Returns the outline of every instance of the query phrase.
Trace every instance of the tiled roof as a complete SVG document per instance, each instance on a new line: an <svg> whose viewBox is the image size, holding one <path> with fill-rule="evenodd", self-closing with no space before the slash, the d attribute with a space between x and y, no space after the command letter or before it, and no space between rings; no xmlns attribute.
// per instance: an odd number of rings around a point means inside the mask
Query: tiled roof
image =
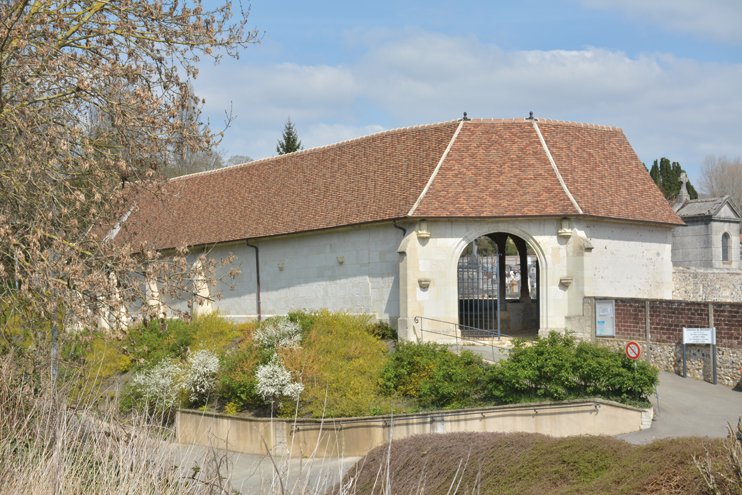
<svg viewBox="0 0 742 495"><path fill-rule="evenodd" d="M713 216L729 199L728 195L723 197L707 198L686 201L686 203L678 208L677 213L681 218L702 217Z"/></svg>
<svg viewBox="0 0 742 495"><path fill-rule="evenodd" d="M543 120L537 124L553 160L553 164L532 121L522 119L480 120L450 122L388 131L331 145L171 180L165 187L164 202L152 196L138 198L138 208L129 218L117 241L148 242L161 250L186 244L191 246L296 233L403 218L483 217L586 216L675 225L683 224L661 195L619 128Z"/></svg>

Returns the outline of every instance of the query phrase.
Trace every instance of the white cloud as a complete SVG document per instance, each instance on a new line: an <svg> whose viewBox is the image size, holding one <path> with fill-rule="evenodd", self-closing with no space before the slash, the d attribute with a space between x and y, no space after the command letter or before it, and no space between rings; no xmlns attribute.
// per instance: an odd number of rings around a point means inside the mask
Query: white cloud
<svg viewBox="0 0 742 495"><path fill-rule="evenodd" d="M742 43L742 2L735 0L580 0L582 5L589 8L620 11L632 18L646 20L659 24L669 30L691 35L720 42L738 45Z"/></svg>
<svg viewBox="0 0 742 495"><path fill-rule="evenodd" d="M531 110L538 117L621 126L642 160L648 161L663 156L679 161L691 173L707 153L737 155L742 153L738 132L742 129L742 98L738 97L742 82L742 64L703 63L666 54L645 54L633 59L621 52L592 48L576 51L505 51L498 46L479 43L475 38L459 38L417 31L380 39L353 65L332 67L285 64L273 66L232 66L228 74L215 71L199 80L210 108L228 108L232 99L238 119L224 143L230 153L246 154L258 158L275 154L275 144L289 113L306 148L323 145L393 127L422 124L457 119L466 110L472 118L526 117Z"/></svg>

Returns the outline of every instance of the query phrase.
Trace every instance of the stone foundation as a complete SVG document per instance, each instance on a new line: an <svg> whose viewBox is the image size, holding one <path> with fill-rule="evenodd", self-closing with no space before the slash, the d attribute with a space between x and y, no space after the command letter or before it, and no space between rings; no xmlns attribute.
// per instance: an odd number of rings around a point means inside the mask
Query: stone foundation
<svg viewBox="0 0 742 495"><path fill-rule="evenodd" d="M682 355L682 344L678 343L673 344L648 342L636 340L641 348L640 360L647 361L660 369L682 375L683 368ZM742 387L742 350L723 347L717 347L717 383L732 387ZM711 345L686 345L686 355L687 377L712 382L713 375ZM597 339L598 344L614 349L624 350L628 340L606 339Z"/></svg>

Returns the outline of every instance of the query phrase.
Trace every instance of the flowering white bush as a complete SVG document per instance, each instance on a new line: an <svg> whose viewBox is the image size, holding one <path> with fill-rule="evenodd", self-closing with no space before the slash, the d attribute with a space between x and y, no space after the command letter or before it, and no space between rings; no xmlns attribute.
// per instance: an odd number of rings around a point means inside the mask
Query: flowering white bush
<svg viewBox="0 0 742 495"><path fill-rule="evenodd" d="M184 371L181 365L171 362L164 361L154 367L136 374L133 378L132 385L139 390L145 400L157 409L164 410L172 409L176 404L182 384Z"/></svg>
<svg viewBox="0 0 742 495"><path fill-rule="evenodd" d="M205 349L196 352L190 355L187 360L186 369L183 386L189 393L189 398L192 403L198 403L206 401L209 395L215 387L217 375L219 370L219 358L213 351Z"/></svg>
<svg viewBox="0 0 742 495"><path fill-rule="evenodd" d="M264 348L278 348L276 349L300 348L301 338L301 328L298 323L290 321L288 318L279 318L270 324L264 326L256 331L254 338L255 342L260 346Z"/></svg>
<svg viewBox="0 0 742 495"><path fill-rule="evenodd" d="M271 403L280 397L287 397L297 401L304 388L302 384L292 382L291 373L286 369L278 355L274 354L271 360L268 364L257 366L256 373L257 385L256 390L257 394L261 396L266 403Z"/></svg>

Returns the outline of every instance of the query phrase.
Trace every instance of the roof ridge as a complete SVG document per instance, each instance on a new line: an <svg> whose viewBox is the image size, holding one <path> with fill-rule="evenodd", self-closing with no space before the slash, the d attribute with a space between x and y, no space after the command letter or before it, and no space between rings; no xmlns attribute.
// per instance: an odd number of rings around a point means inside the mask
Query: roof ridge
<svg viewBox="0 0 742 495"><path fill-rule="evenodd" d="M584 123L571 121L566 121L550 119L536 119L541 124L547 124L566 125L576 127L580 127L599 130L614 131L618 131L623 132L621 127L608 126L597 124Z"/></svg>
<svg viewBox="0 0 742 495"><path fill-rule="evenodd" d="M543 149L562 188L562 189L569 199L579 214L583 214L583 211L570 191L565 182L553 157L543 136L541 133L536 120L532 120L532 125L537 134Z"/></svg>
<svg viewBox="0 0 742 495"><path fill-rule="evenodd" d="M371 134L348 139L343 141L315 147L282 155L267 157L240 164L220 168L212 170L198 172L173 178L167 182L171 182L203 175L208 175L253 165L278 159L287 155L296 156L326 149L332 148L352 142L364 140L386 134L390 134L399 132L416 130L441 126L460 122L461 119L441 122L430 124L425 124L414 126L403 127L381 131Z"/></svg>
<svg viewBox="0 0 742 495"><path fill-rule="evenodd" d="M459 124L447 147L444 151L436 167L433 171L423 190L418 198L406 216L411 217L422 201L431 186L450 151L463 126L466 121L462 119Z"/></svg>

